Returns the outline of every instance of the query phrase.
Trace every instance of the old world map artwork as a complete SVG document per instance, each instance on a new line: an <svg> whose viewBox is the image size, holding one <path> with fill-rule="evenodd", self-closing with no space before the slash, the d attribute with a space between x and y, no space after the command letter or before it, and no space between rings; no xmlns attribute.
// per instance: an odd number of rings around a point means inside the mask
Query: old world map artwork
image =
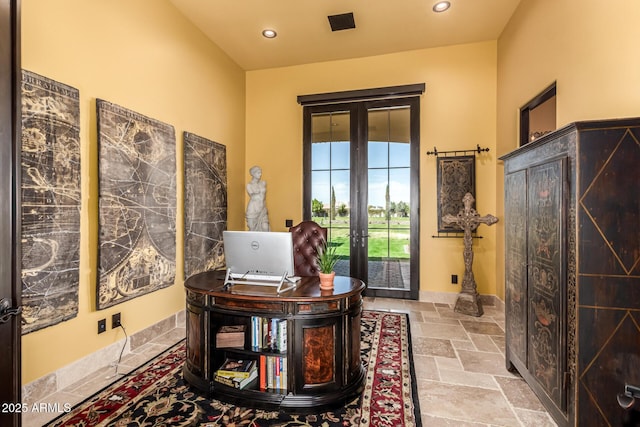
<svg viewBox="0 0 640 427"><path fill-rule="evenodd" d="M470 193L475 196L475 156L446 156L437 158L438 177L437 175L438 219L438 232L462 232L461 228L455 224L447 224L441 219L448 214L455 215L459 212L464 209L462 200L466 193Z"/></svg>
<svg viewBox="0 0 640 427"><path fill-rule="evenodd" d="M22 180L22 333L26 334L77 316L78 308L80 228L80 208L81 202L80 177L79 98L79 91L74 88L28 71L22 71L22 152L21 156Z"/></svg>
<svg viewBox="0 0 640 427"><path fill-rule="evenodd" d="M176 269L176 169L175 131L172 126L147 117L117 105L98 99L96 105L98 120L99 166L99 260L97 294L97 309L103 309L150 292L172 285L175 279Z"/></svg>
<svg viewBox="0 0 640 427"><path fill-rule="evenodd" d="M197 273L218 268L224 266L224 259L222 239L222 232L226 229L227 219L227 187L226 150L225 146L185 131L184 136L185 203L185 279Z"/></svg>

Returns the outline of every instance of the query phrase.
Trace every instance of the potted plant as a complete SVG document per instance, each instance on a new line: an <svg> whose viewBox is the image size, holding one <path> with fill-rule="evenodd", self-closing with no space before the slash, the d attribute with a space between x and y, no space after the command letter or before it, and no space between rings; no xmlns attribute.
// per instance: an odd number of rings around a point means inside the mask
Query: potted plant
<svg viewBox="0 0 640 427"><path fill-rule="evenodd" d="M317 247L317 262L319 270L320 286L320 290L328 290L333 289L333 283L335 275L334 268L339 256L336 253L336 248L331 246L325 240Z"/></svg>

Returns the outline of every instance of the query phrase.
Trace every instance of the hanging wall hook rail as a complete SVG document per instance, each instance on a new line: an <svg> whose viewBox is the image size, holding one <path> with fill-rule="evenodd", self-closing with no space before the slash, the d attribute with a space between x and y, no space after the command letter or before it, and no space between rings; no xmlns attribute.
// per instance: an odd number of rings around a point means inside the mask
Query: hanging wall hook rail
<svg viewBox="0 0 640 427"><path fill-rule="evenodd" d="M445 151L439 152L435 146L434 147L433 151L429 151L426 153L427 155L444 156L453 154L454 155L464 155L477 153L479 154L483 152L489 152L490 148L481 148L478 144L476 149L462 150Z"/></svg>

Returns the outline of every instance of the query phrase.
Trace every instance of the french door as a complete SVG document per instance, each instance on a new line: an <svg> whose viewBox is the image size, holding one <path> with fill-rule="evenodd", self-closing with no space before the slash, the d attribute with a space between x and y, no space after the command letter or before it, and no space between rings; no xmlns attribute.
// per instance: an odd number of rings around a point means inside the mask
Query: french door
<svg viewBox="0 0 640 427"><path fill-rule="evenodd" d="M414 299L418 299L419 283L419 214L419 97L409 97L400 99L376 100L304 107L304 168L305 172L304 217L315 221L328 229L329 243L337 249L340 259L336 267L337 274L360 278L367 283L366 295Z"/></svg>

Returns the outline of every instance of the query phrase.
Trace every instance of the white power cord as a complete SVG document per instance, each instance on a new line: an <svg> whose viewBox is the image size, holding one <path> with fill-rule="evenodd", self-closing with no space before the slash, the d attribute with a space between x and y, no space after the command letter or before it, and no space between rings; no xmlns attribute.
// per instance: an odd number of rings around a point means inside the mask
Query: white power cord
<svg viewBox="0 0 640 427"><path fill-rule="evenodd" d="M121 361L123 353L126 347L126 345L128 341L128 335L124 327L121 322L119 326L123 331L125 335L125 341L119 355L118 360L110 365L111 366L115 366L115 372L113 375L109 375L104 378L106 379L110 379L119 376L124 376L127 374L122 374L118 373L118 367Z"/></svg>

